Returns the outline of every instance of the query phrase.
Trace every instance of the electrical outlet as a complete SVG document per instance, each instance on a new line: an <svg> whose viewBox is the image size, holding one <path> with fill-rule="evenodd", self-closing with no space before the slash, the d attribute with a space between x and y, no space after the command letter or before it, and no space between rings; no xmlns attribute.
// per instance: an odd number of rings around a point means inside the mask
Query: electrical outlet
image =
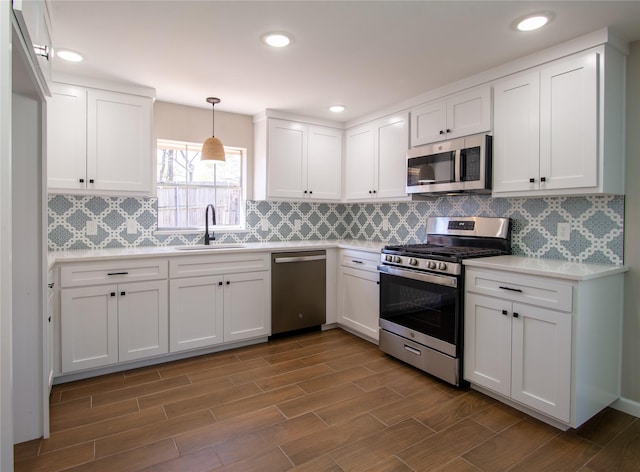
<svg viewBox="0 0 640 472"><path fill-rule="evenodd" d="M569 223L558 223L557 228L557 236L558 240L563 241L569 241L570 239L570 231L571 231Z"/></svg>
<svg viewBox="0 0 640 472"><path fill-rule="evenodd" d="M265 232L269 230L269 223L267 219L266 218L261 220L261 231L263 231Z"/></svg>
<svg viewBox="0 0 640 472"><path fill-rule="evenodd" d="M86 224L86 234L89 236L93 236L97 235L97 223L94 221L87 221Z"/></svg>
<svg viewBox="0 0 640 472"><path fill-rule="evenodd" d="M298 231L301 229L302 225L302 221L299 219L295 219L294 222L294 228L297 232Z"/></svg>
<svg viewBox="0 0 640 472"><path fill-rule="evenodd" d="M137 224L135 219L127 219L126 224L126 230L127 234L136 234L137 232Z"/></svg>
<svg viewBox="0 0 640 472"><path fill-rule="evenodd" d="M382 230L385 231L389 231L389 223L386 219L382 221Z"/></svg>

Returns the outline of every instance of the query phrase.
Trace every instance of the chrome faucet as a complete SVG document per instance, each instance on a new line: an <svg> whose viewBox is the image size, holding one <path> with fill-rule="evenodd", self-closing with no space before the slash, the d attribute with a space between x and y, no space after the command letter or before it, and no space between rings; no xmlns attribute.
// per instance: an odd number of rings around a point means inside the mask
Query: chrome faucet
<svg viewBox="0 0 640 472"><path fill-rule="evenodd" d="M209 232L209 225L208 227L209 219L209 208L211 208L212 216L212 230L216 223L216 215L214 206L212 204L208 204L205 210L205 226L204 245L210 245L210 240L215 240L215 234L210 235Z"/></svg>

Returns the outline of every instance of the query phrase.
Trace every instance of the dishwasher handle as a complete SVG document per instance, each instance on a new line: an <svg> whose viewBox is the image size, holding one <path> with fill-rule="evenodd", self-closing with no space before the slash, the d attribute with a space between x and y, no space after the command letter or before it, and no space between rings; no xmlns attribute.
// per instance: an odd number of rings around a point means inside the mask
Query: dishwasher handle
<svg viewBox="0 0 640 472"><path fill-rule="evenodd" d="M326 255L315 255L311 256L303 256L281 257L274 257L274 263L280 264L283 263L304 262L322 260L326 260Z"/></svg>

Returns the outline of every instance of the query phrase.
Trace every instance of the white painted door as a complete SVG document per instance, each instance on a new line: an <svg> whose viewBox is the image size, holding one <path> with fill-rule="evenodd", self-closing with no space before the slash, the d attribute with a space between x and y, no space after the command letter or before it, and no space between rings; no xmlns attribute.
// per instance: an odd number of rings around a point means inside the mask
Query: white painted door
<svg viewBox="0 0 640 472"><path fill-rule="evenodd" d="M375 196L374 191L377 192L374 171L376 165L374 149L374 129L370 124L359 128L352 129L347 132L346 143L346 171L345 194L345 199L357 199L359 200L372 198Z"/></svg>
<svg viewBox="0 0 640 472"><path fill-rule="evenodd" d="M512 382L511 395L513 399L565 422L570 420L572 322L572 314L553 311L522 304L514 303L512 317Z"/></svg>
<svg viewBox="0 0 640 472"><path fill-rule="evenodd" d="M270 276L268 271L226 275L224 283L224 342L235 341L269 335L271 326L270 293Z"/></svg>
<svg viewBox="0 0 640 472"><path fill-rule="evenodd" d="M337 129L311 126L308 129L307 163L306 188L308 198L323 200L341 200L342 171L342 131Z"/></svg>
<svg viewBox="0 0 640 472"><path fill-rule="evenodd" d="M479 295L467 293L465 297L465 320L464 333L465 337L464 362L464 378L472 383L480 385L509 397L511 395L511 302Z"/></svg>
<svg viewBox="0 0 640 472"><path fill-rule="evenodd" d="M520 191L534 191L539 189L540 127L540 98L539 71L522 74L499 82L494 85L494 126L493 149L493 193Z"/></svg>
<svg viewBox="0 0 640 472"><path fill-rule="evenodd" d="M541 85L540 176L545 178L546 182L540 188L559 189L597 186L598 180L598 61L599 55L594 51L544 67L541 72Z"/></svg>
<svg viewBox="0 0 640 472"><path fill-rule="evenodd" d="M407 113L392 117L377 125L376 145L378 154L378 165L374 179L378 181L377 198L406 197L407 165L406 155L408 148L409 133L408 132L409 117Z"/></svg>
<svg viewBox="0 0 640 472"><path fill-rule="evenodd" d="M340 297L338 305L338 317L339 323L374 340L379 340L379 273L342 267L339 274L339 287Z"/></svg>
<svg viewBox="0 0 640 472"><path fill-rule="evenodd" d="M304 124L274 119L269 119L268 126L268 196L274 198L303 198L306 181L306 158L307 136Z"/></svg>
<svg viewBox="0 0 640 472"><path fill-rule="evenodd" d="M87 102L87 189L104 190L150 192L152 175L151 137L152 103L151 98L113 92L89 89Z"/></svg>
<svg viewBox="0 0 640 472"><path fill-rule="evenodd" d="M446 138L451 139L474 134L491 131L491 90L490 86L484 86L458 94L447 99L446 104Z"/></svg>
<svg viewBox="0 0 640 472"><path fill-rule="evenodd" d="M207 276L170 280L170 299L169 308L171 315L169 325L169 338L170 352L176 352L215 345L223 342L223 295L224 289L222 276Z"/></svg>
<svg viewBox="0 0 640 472"><path fill-rule="evenodd" d="M168 292L166 279L160 281L141 282L122 284L118 285L118 324L119 362L128 361L168 353Z"/></svg>
<svg viewBox="0 0 640 472"><path fill-rule="evenodd" d="M95 368L118 363L118 340L117 285L103 285L101 286L66 289L61 290L61 341L62 373L68 373L80 370Z"/></svg>
<svg viewBox="0 0 640 472"><path fill-rule="evenodd" d="M431 102L416 108L411 111L411 146L415 146L444 140L446 137L447 107L446 100L438 100L440 101Z"/></svg>
<svg viewBox="0 0 640 472"><path fill-rule="evenodd" d="M52 83L51 88L52 96L47 102L47 170L48 188L53 189L86 189L86 161L87 151L86 140L87 118L87 94L86 89L76 86Z"/></svg>

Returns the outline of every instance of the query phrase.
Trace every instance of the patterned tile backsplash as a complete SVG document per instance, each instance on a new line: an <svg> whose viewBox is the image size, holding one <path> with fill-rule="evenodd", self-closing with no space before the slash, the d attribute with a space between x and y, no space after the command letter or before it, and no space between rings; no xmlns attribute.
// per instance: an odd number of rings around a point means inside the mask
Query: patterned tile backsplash
<svg viewBox="0 0 640 472"><path fill-rule="evenodd" d="M217 232L218 242L261 242L291 240L340 239L355 239L399 243L423 242L426 237L426 219L430 216L499 216L512 218L512 252L516 255L581 262L623 264L624 212L624 196L521 198L498 199L480 195L445 196L423 201L387 203L324 203L249 201L247 205L247 232ZM202 243L202 234L157 233L157 200L153 198L109 197L63 195L50 195L48 205L49 250L84 249L195 244ZM557 237L558 222L570 223L570 241L560 241ZM86 235L86 221L97 221L97 236ZM137 234L127 234L127 220L133 219L137 227Z"/></svg>

